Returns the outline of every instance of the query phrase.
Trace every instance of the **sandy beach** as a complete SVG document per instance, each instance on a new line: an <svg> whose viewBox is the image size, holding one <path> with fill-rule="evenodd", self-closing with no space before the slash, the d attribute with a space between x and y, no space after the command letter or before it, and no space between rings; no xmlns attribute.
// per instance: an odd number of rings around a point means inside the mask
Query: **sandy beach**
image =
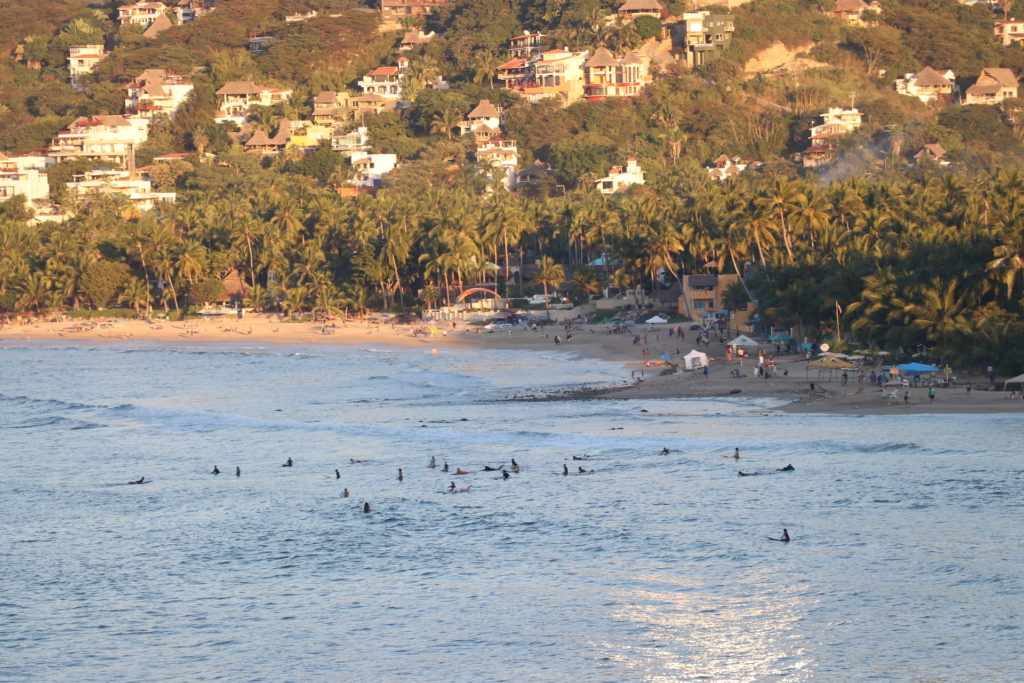
<svg viewBox="0 0 1024 683"><path fill-rule="evenodd" d="M488 332L476 325L459 324L434 327L429 335L415 333L429 329L423 325L395 325L369 321L338 321L328 326L307 321L292 321L276 315L249 314L243 318L210 318L180 322L132 320L63 321L59 322L24 321L0 327L0 344L46 341L125 344L135 342L182 344L230 342L264 344L341 345L379 344L442 351L460 347L559 351L623 365L623 379L621 386L584 387L561 396L524 396L519 398L537 400L564 398L589 399L644 399L749 396L778 399L777 409L789 412L845 414L849 415L1003 413L1024 412L1024 401L1009 399L1005 392L978 390L988 386L986 378L957 373L958 387L936 389L935 402L930 402L925 388L909 388L909 402L904 404L902 389L894 400L874 386L860 386L852 373L845 387L838 378L807 369L802 355L776 357L778 374L768 379L754 377L754 360L725 362L725 348L717 342L699 348L713 359L708 377L697 371L661 375L668 365L658 360L663 352L683 355L695 347L692 331L681 340L668 335L669 325L638 327L632 332L647 338L634 345L631 332L611 334L607 325L575 325L571 340L565 341L565 329L558 324L536 332L521 328ZM738 368L744 376L737 378L729 374ZM563 341L555 346L555 334ZM967 393L967 382L975 388Z"/></svg>

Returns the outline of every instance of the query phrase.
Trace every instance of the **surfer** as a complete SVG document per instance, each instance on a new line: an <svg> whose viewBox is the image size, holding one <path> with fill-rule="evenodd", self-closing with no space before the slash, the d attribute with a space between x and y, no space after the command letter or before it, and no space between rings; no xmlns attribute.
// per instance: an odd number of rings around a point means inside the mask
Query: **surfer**
<svg viewBox="0 0 1024 683"><path fill-rule="evenodd" d="M784 528L781 536L778 538L769 537L768 539L783 542L790 542L790 537L788 533L788 529Z"/></svg>
<svg viewBox="0 0 1024 683"><path fill-rule="evenodd" d="M505 480L512 478L508 471L503 471L502 474L502 478Z"/></svg>
<svg viewBox="0 0 1024 683"><path fill-rule="evenodd" d="M459 475L466 475L471 474L467 471L465 471L460 468L456 468L458 469L454 472L454 474Z"/></svg>
<svg viewBox="0 0 1024 683"><path fill-rule="evenodd" d="M371 507L369 503L368 502L364 502L363 510L364 514L367 514L371 512Z"/></svg>
<svg viewBox="0 0 1024 683"><path fill-rule="evenodd" d="M211 474L215 475L219 475L220 473L220 471L216 464L211 473Z"/></svg>
<svg viewBox="0 0 1024 683"><path fill-rule="evenodd" d="M732 457L736 460L740 459L740 451L738 447L736 447L734 453Z"/></svg>
<svg viewBox="0 0 1024 683"><path fill-rule="evenodd" d="M240 477L241 473L240 467L236 466L236 477Z"/></svg>
<svg viewBox="0 0 1024 683"><path fill-rule="evenodd" d="M572 459L578 461L586 461L590 459L590 455L585 455L583 456L572 456Z"/></svg>
<svg viewBox="0 0 1024 683"><path fill-rule="evenodd" d="M512 466L515 471L518 471L519 466L515 459L513 458L512 457L511 462Z"/></svg>
<svg viewBox="0 0 1024 683"><path fill-rule="evenodd" d="M340 479L340 473L338 469L335 469L336 480L339 479Z"/></svg>
<svg viewBox="0 0 1024 683"><path fill-rule="evenodd" d="M362 459L356 459L350 458L350 463L353 464L365 463L368 460Z"/></svg>
<svg viewBox="0 0 1024 683"><path fill-rule="evenodd" d="M291 457L288 457L286 461L287 462L282 465L282 467L293 467L293 461Z"/></svg>
<svg viewBox="0 0 1024 683"><path fill-rule="evenodd" d="M759 474L758 472L751 472L749 473L741 471L737 471L738 476L755 476Z"/></svg>
<svg viewBox="0 0 1024 683"><path fill-rule="evenodd" d="M349 498L350 494L349 495L349 490L346 488L344 488L342 493L342 497L345 498Z"/></svg>
<svg viewBox="0 0 1024 683"><path fill-rule="evenodd" d="M581 466L582 467L578 467L578 472L581 474L590 473L594 471L592 470L588 471Z"/></svg>
<svg viewBox="0 0 1024 683"><path fill-rule="evenodd" d="M436 468L436 457L432 456L429 463L427 467L430 468Z"/></svg>
<svg viewBox="0 0 1024 683"><path fill-rule="evenodd" d="M670 450L667 447L663 447L660 452L661 455L664 455L669 454Z"/></svg>
<svg viewBox="0 0 1024 683"><path fill-rule="evenodd" d="M442 472L448 473L449 471L449 466L447 462L445 462L442 469Z"/></svg>
<svg viewBox="0 0 1024 683"><path fill-rule="evenodd" d="M141 476L138 480L134 480L127 483L135 485L138 484L142 484L147 483L144 476L142 478Z"/></svg>
<svg viewBox="0 0 1024 683"><path fill-rule="evenodd" d="M795 471L795 469L792 464L789 464L784 467L778 468L775 470L781 472Z"/></svg>
<svg viewBox="0 0 1024 683"><path fill-rule="evenodd" d="M404 480L403 470L400 468L398 470L398 475L397 479L400 481Z"/></svg>
<svg viewBox="0 0 1024 683"><path fill-rule="evenodd" d="M563 464L563 475L567 475L569 474L568 470L567 465Z"/></svg>
<svg viewBox="0 0 1024 683"><path fill-rule="evenodd" d="M449 486L448 488L449 492L454 492L456 488L454 481L452 481Z"/></svg>
<svg viewBox="0 0 1024 683"><path fill-rule="evenodd" d="M483 471L499 471L503 470L504 466L504 465L498 466L500 467L494 467L484 465Z"/></svg>

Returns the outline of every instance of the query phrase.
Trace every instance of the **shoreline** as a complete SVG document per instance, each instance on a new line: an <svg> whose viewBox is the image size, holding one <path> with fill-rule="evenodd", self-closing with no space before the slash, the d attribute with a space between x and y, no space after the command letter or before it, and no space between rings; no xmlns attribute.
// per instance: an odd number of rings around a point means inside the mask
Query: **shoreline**
<svg viewBox="0 0 1024 683"><path fill-rule="evenodd" d="M752 377L754 362L724 361L724 347L716 342L701 348L712 360L710 373L688 372L660 375L667 365L658 359L664 351L675 356L693 349L692 333L685 329L683 340L668 336L669 326L637 326L633 332L610 334L605 324L573 326L571 341L554 344L555 335L566 336L561 325L533 332L522 328L490 332L460 323L454 327L349 321L327 328L318 323L289 321L277 316L250 313L243 319L210 319L152 323L142 320L98 321L91 327L85 321L31 322L0 327L0 347L26 342L58 341L72 345L78 342L113 345L140 342L172 346L187 344L252 344L322 346L351 346L377 343L401 348L430 350L481 349L570 352L586 359L615 363L622 368L624 384L593 385L510 397L510 401L761 398L775 400L782 404L770 410L789 413L840 415L995 414L1024 413L1024 401L1008 399L1006 392L978 390L966 393L965 383L988 387L986 379L958 373L960 386L936 389L936 401L930 404L925 387L909 389L910 403L904 406L900 389L894 402L875 386L859 387L853 374L848 385L805 367L802 355L776 357L778 375L767 379ZM647 343L633 344L632 334L640 335ZM728 373L736 368L746 375L736 379ZM433 331L429 336L412 334L416 329Z"/></svg>

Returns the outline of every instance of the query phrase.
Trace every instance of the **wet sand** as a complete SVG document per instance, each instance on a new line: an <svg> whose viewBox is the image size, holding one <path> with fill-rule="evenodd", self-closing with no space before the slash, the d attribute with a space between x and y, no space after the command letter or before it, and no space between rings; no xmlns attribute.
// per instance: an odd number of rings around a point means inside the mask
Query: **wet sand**
<svg viewBox="0 0 1024 683"><path fill-rule="evenodd" d="M712 360L708 377L697 371L660 375L668 366L659 360L661 353L685 354L694 348L694 333L684 328L684 340L668 336L669 325L636 327L633 334L646 335L646 343L633 344L631 333L609 334L607 325L576 325L568 342L562 325L551 325L546 330L532 331L520 328L489 333L474 325L394 325L364 321L337 322L331 327L269 315L249 314L244 319L218 318L184 322L130 320L98 321L92 327L78 321L13 323L0 328L0 343L60 340L65 342L114 343L151 342L170 344L232 342L237 343L327 345L364 345L380 344L442 351L454 348L474 348L558 350L598 360L622 364L624 380L620 386L586 387L556 395L521 396L522 400L703 398L733 396L750 396L779 399L778 409L788 412L849 414L1008 413L1024 412L1024 401L1008 399L1002 391L965 391L966 382L984 388L988 383L986 379L957 372L959 387L937 389L934 403L929 402L926 388L909 388L910 401L905 406L901 389L894 401L876 387L860 387L852 372L845 387L837 374L807 369L803 356L778 356L776 377L765 379L754 377L755 360L725 362L725 348L716 342L701 348ZM740 369L745 376L738 378L729 376L732 369ZM417 330L431 330L428 336L413 334ZM556 334L563 342L554 345Z"/></svg>

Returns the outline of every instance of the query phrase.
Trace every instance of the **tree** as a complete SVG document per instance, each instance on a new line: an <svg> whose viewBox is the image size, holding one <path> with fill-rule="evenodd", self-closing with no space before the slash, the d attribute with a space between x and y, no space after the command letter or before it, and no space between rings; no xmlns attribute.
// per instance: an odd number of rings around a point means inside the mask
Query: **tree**
<svg viewBox="0 0 1024 683"><path fill-rule="evenodd" d="M558 287L565 279L565 271L563 266L547 256L541 256L537 275L534 279L534 283L542 285L545 299L545 313L550 320L550 314L548 296L548 291L549 287Z"/></svg>
<svg viewBox="0 0 1024 683"><path fill-rule="evenodd" d="M661 36L662 32L662 23L659 18L647 15L636 17L633 23L636 31L640 38L644 41Z"/></svg>
<svg viewBox="0 0 1024 683"><path fill-rule="evenodd" d="M108 307L115 301L115 296L124 286L128 279L130 270L126 264L104 260L100 260L90 264L86 267L82 279L82 289L86 298L94 308L99 309Z"/></svg>

